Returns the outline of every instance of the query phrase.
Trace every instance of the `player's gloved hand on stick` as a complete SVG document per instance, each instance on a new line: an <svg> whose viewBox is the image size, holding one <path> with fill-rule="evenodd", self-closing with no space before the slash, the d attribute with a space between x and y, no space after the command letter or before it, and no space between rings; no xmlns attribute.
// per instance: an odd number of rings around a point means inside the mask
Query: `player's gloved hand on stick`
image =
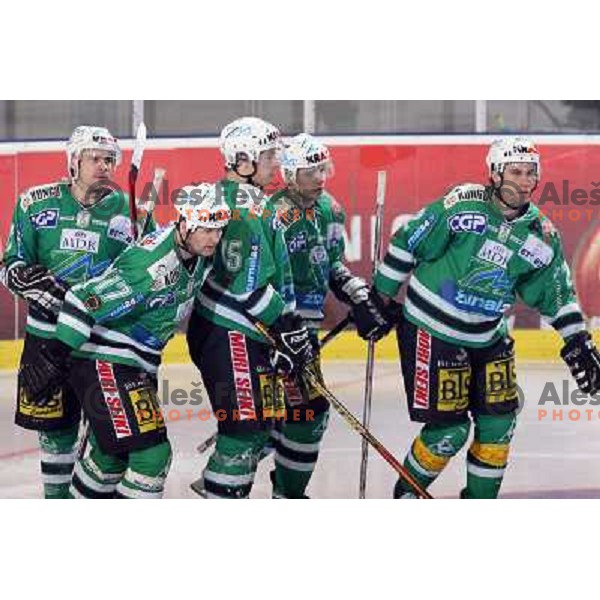
<svg viewBox="0 0 600 600"><path fill-rule="evenodd" d="M398 319L397 313L399 305L394 302L386 305L377 292L367 286L365 293L366 297L361 302L351 305L351 310L354 323L355 322L358 334L362 339L370 341L378 341L389 333L392 328L396 326Z"/></svg>
<svg viewBox="0 0 600 600"><path fill-rule="evenodd" d="M18 375L20 386L25 392L29 401L35 404L44 404L50 391L65 381L68 375L70 364L70 356L72 349L67 345L55 339L47 339L40 344L39 352L35 362L25 363L21 365Z"/></svg>
<svg viewBox="0 0 600 600"><path fill-rule="evenodd" d="M388 323L385 312L386 308L378 295L362 278L355 276L345 267L341 267L332 271L330 278L330 287L338 299L350 306L352 318L355 323L359 336L363 339L376 341L388 333L393 325Z"/></svg>
<svg viewBox="0 0 600 600"><path fill-rule="evenodd" d="M362 297L361 300L351 305L351 312L353 320L356 325L357 332L362 339L369 341L378 341L384 337L396 326L400 319L401 315L401 305L392 300L387 305L376 291L365 284L365 288L360 291Z"/></svg>
<svg viewBox="0 0 600 600"><path fill-rule="evenodd" d="M56 315L59 311L66 293L68 286L56 278L45 266L37 264L31 265L22 264L9 268L6 274L6 286L14 293L23 298L46 316Z"/></svg>
<svg viewBox="0 0 600 600"><path fill-rule="evenodd" d="M278 318L268 330L275 342L275 347L271 349L270 361L274 369L286 375L297 375L315 356L308 332L299 315L293 314L287 314Z"/></svg>
<svg viewBox="0 0 600 600"><path fill-rule="evenodd" d="M588 394L594 394L600 390L600 354L593 341L589 332L585 331L573 335L565 344L561 351L561 356L569 368L574 379L577 385L582 392Z"/></svg>

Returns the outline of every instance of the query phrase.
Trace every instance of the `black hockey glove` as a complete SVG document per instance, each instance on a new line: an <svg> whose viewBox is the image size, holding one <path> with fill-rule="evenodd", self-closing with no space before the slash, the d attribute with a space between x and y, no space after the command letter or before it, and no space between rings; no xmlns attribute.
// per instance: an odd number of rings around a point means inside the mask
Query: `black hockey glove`
<svg viewBox="0 0 600 600"><path fill-rule="evenodd" d="M6 275L6 286L15 294L23 298L46 317L57 315L64 299L68 286L57 279L45 266L37 264L31 265L23 264L8 268Z"/></svg>
<svg viewBox="0 0 600 600"><path fill-rule="evenodd" d="M571 337L561 350L561 356L569 368L574 379L581 392L592 395L600 390L600 354L593 342L591 335L587 331L580 332Z"/></svg>
<svg viewBox="0 0 600 600"><path fill-rule="evenodd" d="M299 315L289 314L278 318L268 330L275 341L275 347L271 349L270 358L271 364L276 371L288 375L296 375L316 356L309 338L309 334Z"/></svg>
<svg viewBox="0 0 600 600"><path fill-rule="evenodd" d="M373 289L369 289L367 299L351 307L352 315L354 321L359 335L362 339L372 341L377 341L386 336L395 325L397 321L397 316L390 310L391 305L386 306L380 296Z"/></svg>
<svg viewBox="0 0 600 600"><path fill-rule="evenodd" d="M39 353L35 362L21 364L19 371L19 385L25 392L29 401L35 404L43 404L52 389L64 382L68 376L70 365L70 354L72 350L69 346L55 339L47 339L40 344Z"/></svg>
<svg viewBox="0 0 600 600"><path fill-rule="evenodd" d="M330 287L338 299L350 306L353 321L355 322L358 334L362 339L376 341L382 338L389 332L394 324L387 321L383 302L378 295L362 278L352 275L348 269L342 266L332 270L330 281Z"/></svg>

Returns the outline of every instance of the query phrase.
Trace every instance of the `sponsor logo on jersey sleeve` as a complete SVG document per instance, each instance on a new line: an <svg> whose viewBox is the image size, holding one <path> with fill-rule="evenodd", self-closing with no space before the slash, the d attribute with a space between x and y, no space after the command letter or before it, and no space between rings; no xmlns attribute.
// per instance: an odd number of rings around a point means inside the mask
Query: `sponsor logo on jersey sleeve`
<svg viewBox="0 0 600 600"><path fill-rule="evenodd" d="M436 220L436 216L432 214L427 217L416 229L410 236L407 243L409 250L412 252L419 242L424 238L426 234L433 226Z"/></svg>
<svg viewBox="0 0 600 600"><path fill-rule="evenodd" d="M260 239L254 235L250 241L250 252L247 275L246 288L246 292L255 291L258 279L260 260Z"/></svg>
<svg viewBox="0 0 600 600"><path fill-rule="evenodd" d="M466 232L467 233L474 233L481 236L487 229L487 216L481 213L475 212L460 212L448 218L448 225L451 231L458 233Z"/></svg>
<svg viewBox="0 0 600 600"><path fill-rule="evenodd" d="M33 228L37 230L41 229L45 229L56 228L59 220L59 214L60 214L58 209L48 209L31 216L30 219Z"/></svg>
<svg viewBox="0 0 600 600"><path fill-rule="evenodd" d="M531 234L529 234L524 243L518 251L518 255L536 268L541 268L550 264L554 255L552 248L538 238Z"/></svg>
<svg viewBox="0 0 600 600"><path fill-rule="evenodd" d="M43 185L30 188L22 197L21 202L21 206L22 210L27 211L30 205L36 202L60 197L61 193L59 184L51 184L49 185Z"/></svg>
<svg viewBox="0 0 600 600"><path fill-rule="evenodd" d="M443 202L444 208L448 209L455 205L457 202L466 200L477 201L484 201L486 193L484 186L478 185L468 185L459 186L451 190L447 196L445 197Z"/></svg>
<svg viewBox="0 0 600 600"><path fill-rule="evenodd" d="M108 237L128 245L133 241L131 221L129 218L123 215L115 215L110 221L108 225L107 234Z"/></svg>
<svg viewBox="0 0 600 600"><path fill-rule="evenodd" d="M99 251L100 237L99 233L81 230L79 229L64 229L61 234L60 245L60 250L77 251L81 251L96 255Z"/></svg>
<svg viewBox="0 0 600 600"><path fill-rule="evenodd" d="M340 223L330 223L327 228L326 240L326 244L328 248L335 248L339 246L343 239L344 229L343 225Z"/></svg>

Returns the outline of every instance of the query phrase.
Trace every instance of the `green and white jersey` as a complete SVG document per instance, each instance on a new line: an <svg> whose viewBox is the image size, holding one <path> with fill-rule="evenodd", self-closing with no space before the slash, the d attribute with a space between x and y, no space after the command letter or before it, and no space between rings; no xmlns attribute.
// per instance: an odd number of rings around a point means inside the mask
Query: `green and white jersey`
<svg viewBox="0 0 600 600"><path fill-rule="evenodd" d="M222 189L232 214L221 241L215 260L214 268L198 296L196 310L206 319L224 328L239 331L258 341L266 341L253 325L252 318L270 326L280 315L295 310L294 289L291 268L284 237L280 222L272 212L267 209L263 192L254 186L223 180Z"/></svg>
<svg viewBox="0 0 600 600"><path fill-rule="evenodd" d="M330 274L335 269L344 269L343 260L345 247L343 233L345 214L342 207L332 196L325 192L319 197L312 209L301 209L286 194L286 189L275 194L267 203L267 209L275 214L280 215L292 270L297 312L314 328L318 327L324 316L324 302L329 289Z"/></svg>
<svg viewBox="0 0 600 600"><path fill-rule="evenodd" d="M163 348L176 331L181 321L191 312L194 300L211 268L212 260L198 256L190 271L184 266L175 243L175 228L173 225L144 237L139 244L128 247L101 276L75 286L67 293L57 322L56 337L76 350L74 356L137 366L151 373L155 373L160 363Z"/></svg>
<svg viewBox="0 0 600 600"><path fill-rule="evenodd" d="M411 272L404 308L406 318L435 336L451 343L471 347L486 347L507 332L505 312L514 305L517 295L526 304L539 310L549 323L565 338L585 329L584 319L575 294L559 235L550 221L533 203L520 218L507 222L491 198L492 188L474 184L465 184L453 188L447 195L423 209L394 233L386 255L376 274L375 287L381 293L394 297Z"/></svg>
<svg viewBox="0 0 600 600"><path fill-rule="evenodd" d="M7 273L14 266L26 264L40 264L45 266L58 278L71 286L101 274L110 264L132 241L128 196L115 191L91 206L83 205L71 195L69 186L65 181L32 187L19 197L14 212L5 255ZM41 337L52 337L56 323L55 319L45 317L33 308L29 309L26 331Z"/></svg>

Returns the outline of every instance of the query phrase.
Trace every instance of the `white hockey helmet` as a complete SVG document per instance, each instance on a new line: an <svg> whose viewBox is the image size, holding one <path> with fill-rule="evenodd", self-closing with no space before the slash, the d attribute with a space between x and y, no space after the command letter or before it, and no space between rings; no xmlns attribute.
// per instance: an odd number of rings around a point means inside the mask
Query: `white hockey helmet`
<svg viewBox="0 0 600 600"><path fill-rule="evenodd" d="M75 128L68 141L66 146L67 162L67 168L69 173L73 179L77 179L78 175L78 163L82 150L104 150L113 153L115 158L115 163L118 167L121 161L122 154L116 138L106 128L86 125L82 125Z"/></svg>
<svg viewBox="0 0 600 600"><path fill-rule="evenodd" d="M329 150L326 145L307 133L302 133L290 139L284 147L282 155L281 173L284 180L287 184L296 182L297 173L299 169L309 169L317 167L326 167L327 176L333 175L333 164Z"/></svg>
<svg viewBox="0 0 600 600"><path fill-rule="evenodd" d="M191 233L201 227L212 229L226 227L231 217L231 212L224 199L224 193L220 183L200 183L186 186L180 190L175 205L181 219L186 220L187 232Z"/></svg>
<svg viewBox="0 0 600 600"><path fill-rule="evenodd" d="M279 149L281 145L281 135L277 127L261 119L254 117L242 117L230 123L223 128L220 137L220 149L227 167L234 168L239 160L249 160L257 163L261 152L275 148Z"/></svg>
<svg viewBox="0 0 600 600"><path fill-rule="evenodd" d="M493 172L502 175L507 164L518 163L526 163L535 164L538 180L541 175L540 153L532 140L526 137L508 137L494 140L489 149L486 159L490 178Z"/></svg>

